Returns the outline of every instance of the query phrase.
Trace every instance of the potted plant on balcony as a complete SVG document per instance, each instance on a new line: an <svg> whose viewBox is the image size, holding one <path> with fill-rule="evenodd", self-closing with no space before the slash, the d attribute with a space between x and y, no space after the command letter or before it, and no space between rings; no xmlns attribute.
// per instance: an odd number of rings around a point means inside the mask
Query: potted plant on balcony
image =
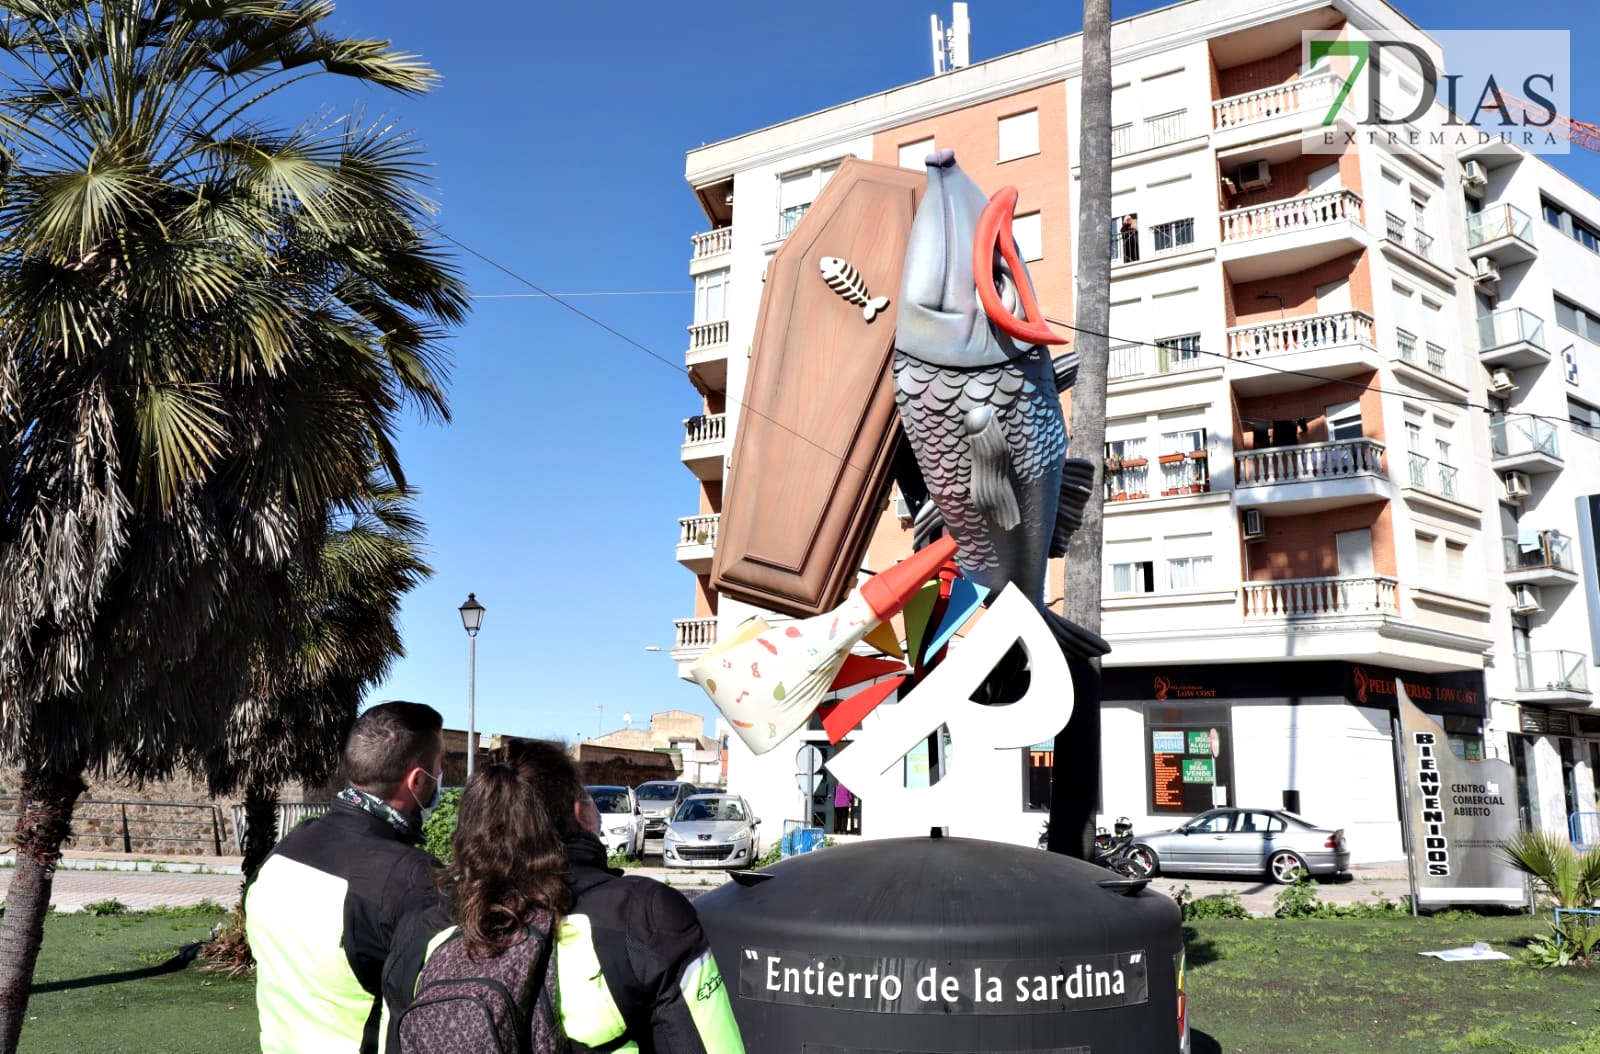
<svg viewBox="0 0 1600 1054"><path fill-rule="evenodd" d="M1158 460L1163 465L1179 463L1185 460L1186 455L1180 451L1175 453L1169 453L1160 455Z"/></svg>
<svg viewBox="0 0 1600 1054"><path fill-rule="evenodd" d="M1187 455L1188 458L1194 460L1205 460L1208 455L1206 449L1197 449L1189 452Z"/></svg>
<svg viewBox="0 0 1600 1054"><path fill-rule="evenodd" d="M1119 472L1123 470L1125 464L1122 456L1118 454L1108 454L1105 459L1105 472L1108 474Z"/></svg>

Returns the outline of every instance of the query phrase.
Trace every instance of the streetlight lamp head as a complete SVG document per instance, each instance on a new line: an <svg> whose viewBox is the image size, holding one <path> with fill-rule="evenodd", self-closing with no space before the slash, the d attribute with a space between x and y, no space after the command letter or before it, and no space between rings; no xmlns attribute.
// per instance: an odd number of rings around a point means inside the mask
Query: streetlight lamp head
<svg viewBox="0 0 1600 1054"><path fill-rule="evenodd" d="M459 610L464 628L470 637L475 637L482 625L485 609L475 598L475 593L469 593L467 601L460 606Z"/></svg>

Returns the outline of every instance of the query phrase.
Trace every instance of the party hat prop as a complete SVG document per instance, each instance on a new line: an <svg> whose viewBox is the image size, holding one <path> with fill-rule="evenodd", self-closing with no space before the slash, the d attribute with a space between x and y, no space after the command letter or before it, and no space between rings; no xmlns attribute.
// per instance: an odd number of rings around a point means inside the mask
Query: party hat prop
<svg viewBox="0 0 1600 1054"><path fill-rule="evenodd" d="M690 678L701 686L754 754L766 753L807 722L827 693L857 643L906 605L956 552L956 543L949 536L933 543L906 560L866 581L838 608L818 616L768 630L706 654L690 670Z"/></svg>

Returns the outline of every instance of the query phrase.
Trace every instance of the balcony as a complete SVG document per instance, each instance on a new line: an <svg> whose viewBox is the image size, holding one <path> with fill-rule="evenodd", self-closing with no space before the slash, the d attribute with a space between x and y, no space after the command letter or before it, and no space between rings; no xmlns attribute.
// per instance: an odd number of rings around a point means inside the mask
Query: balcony
<svg viewBox="0 0 1600 1054"><path fill-rule="evenodd" d="M1307 513L1390 498L1383 444L1369 437L1320 443L1273 447L1236 453L1235 504L1242 509L1271 505L1275 513Z"/></svg>
<svg viewBox="0 0 1600 1054"><path fill-rule="evenodd" d="M1533 231L1533 221L1525 212L1509 204L1486 207L1483 211L1469 215L1467 219L1468 257L1473 260L1487 256L1499 267L1509 266L1532 260L1537 254Z"/></svg>
<svg viewBox="0 0 1600 1054"><path fill-rule="evenodd" d="M1394 616L1399 614L1397 581L1390 577L1369 576L1297 579L1245 582L1243 592L1244 616L1246 620L1295 620L1352 617Z"/></svg>
<svg viewBox="0 0 1600 1054"><path fill-rule="evenodd" d="M1152 149L1181 141L1187 137L1186 128L1187 110L1180 110L1147 118L1144 122L1145 136L1144 148Z"/></svg>
<svg viewBox="0 0 1600 1054"><path fill-rule="evenodd" d="M1537 474L1559 471L1565 465L1560 455L1557 428L1548 421L1539 418L1496 416L1491 422L1490 430L1491 446L1491 467L1497 472L1516 470Z"/></svg>
<svg viewBox="0 0 1600 1054"><path fill-rule="evenodd" d="M697 261L720 255L730 251L732 247L732 227L724 227L709 231L696 233L691 236L693 250L691 259Z"/></svg>
<svg viewBox="0 0 1600 1054"><path fill-rule="evenodd" d="M1433 254L1434 238L1418 226L1409 226L1401 216L1391 212L1385 212L1385 239L1406 249L1430 263L1437 263Z"/></svg>
<svg viewBox="0 0 1600 1054"><path fill-rule="evenodd" d="M709 574L714 556L717 531L720 516L715 514L680 518L680 534L676 549L676 558L678 562L696 574Z"/></svg>
<svg viewBox="0 0 1600 1054"><path fill-rule="evenodd" d="M1197 347L1155 346L1144 344L1123 344L1110 347L1107 378L1110 382L1188 372L1207 367L1220 365L1220 360L1213 355L1204 354Z"/></svg>
<svg viewBox="0 0 1600 1054"><path fill-rule="evenodd" d="M1564 586L1574 584L1579 580L1572 552L1572 538L1553 529L1515 537L1503 538L1506 579L1508 585L1532 584L1542 586Z"/></svg>
<svg viewBox="0 0 1600 1054"><path fill-rule="evenodd" d="M1283 319L1229 329L1226 336L1231 378L1238 394L1249 396L1303 388L1317 384L1321 378L1338 379L1372 371L1378 367L1372 317L1356 310ZM1261 361L1264 368L1253 368L1248 364Z"/></svg>
<svg viewBox="0 0 1600 1054"><path fill-rule="evenodd" d="M1458 471L1456 467L1443 462L1436 462L1413 450L1407 454L1408 468L1406 485L1413 489L1422 491L1455 501L1461 500L1458 488Z"/></svg>
<svg viewBox="0 0 1600 1054"><path fill-rule="evenodd" d="M686 357L686 365L693 379L703 391L725 391L727 378L727 362L729 351L729 324L727 320L714 321L688 326L689 346Z"/></svg>
<svg viewBox="0 0 1600 1054"><path fill-rule="evenodd" d="M1362 223L1362 198L1350 190L1342 189L1229 210L1222 213L1219 256L1231 280L1241 282L1301 271L1341 255L1359 250L1366 243Z"/></svg>
<svg viewBox="0 0 1600 1054"><path fill-rule="evenodd" d="M680 458L701 481L716 481L722 478L724 465L729 449L725 414L696 415L684 420L685 437L680 450Z"/></svg>
<svg viewBox="0 0 1600 1054"><path fill-rule="evenodd" d="M674 620L676 630L675 641L671 651L671 657L680 664L695 662L712 646L717 642L718 632L718 619L713 617Z"/></svg>
<svg viewBox="0 0 1600 1054"><path fill-rule="evenodd" d="M1395 350L1390 356L1391 360L1411 369L1400 371L1403 375L1409 375L1411 379L1427 381L1436 378L1456 386L1450 367L1448 352L1444 347L1431 341L1423 341L1406 329L1396 328Z"/></svg>
<svg viewBox="0 0 1600 1054"><path fill-rule="evenodd" d="M1574 703L1588 704L1591 699L1587 673L1587 656L1580 652L1558 650L1521 652L1515 655L1518 701L1525 702Z"/></svg>
<svg viewBox="0 0 1600 1054"><path fill-rule="evenodd" d="M1485 366L1494 367L1500 366L1515 368L1541 365L1549 360L1550 354L1544 344L1543 320L1540 316L1521 308L1507 308L1478 317L1479 351L1480 360Z"/></svg>
<svg viewBox="0 0 1600 1054"><path fill-rule="evenodd" d="M1348 98L1333 123L1325 127L1321 125L1338 93L1342 80L1336 75L1320 73L1307 78L1213 101L1212 147L1220 153L1249 143L1297 135L1313 135L1320 138L1323 132L1341 133L1353 129L1354 111Z"/></svg>

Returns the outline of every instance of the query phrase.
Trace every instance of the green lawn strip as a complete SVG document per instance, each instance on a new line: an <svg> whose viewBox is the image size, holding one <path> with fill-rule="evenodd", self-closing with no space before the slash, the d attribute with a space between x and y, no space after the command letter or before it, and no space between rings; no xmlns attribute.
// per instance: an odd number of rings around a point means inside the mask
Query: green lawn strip
<svg viewBox="0 0 1600 1054"><path fill-rule="evenodd" d="M1450 913L1435 918L1263 920L1205 920L1186 923L1190 970L1188 986L1193 1027L1213 1038L1227 1054L1286 1054L1358 1049L1364 1054L1414 1054L1417 1050L1600 1053L1600 970L1535 970L1516 961L1526 940L1547 930L1549 915L1484 917ZM1511 961L1446 963L1417 953L1465 946L1481 940L1514 957Z"/></svg>
<svg viewBox="0 0 1600 1054"><path fill-rule="evenodd" d="M45 921L44 937L20 1047L21 1054L227 1054L259 1049L253 979L237 980L202 970L196 962L173 972L145 974L171 959L183 946L205 939L225 914L211 911L199 913L101 915L50 914Z"/></svg>

